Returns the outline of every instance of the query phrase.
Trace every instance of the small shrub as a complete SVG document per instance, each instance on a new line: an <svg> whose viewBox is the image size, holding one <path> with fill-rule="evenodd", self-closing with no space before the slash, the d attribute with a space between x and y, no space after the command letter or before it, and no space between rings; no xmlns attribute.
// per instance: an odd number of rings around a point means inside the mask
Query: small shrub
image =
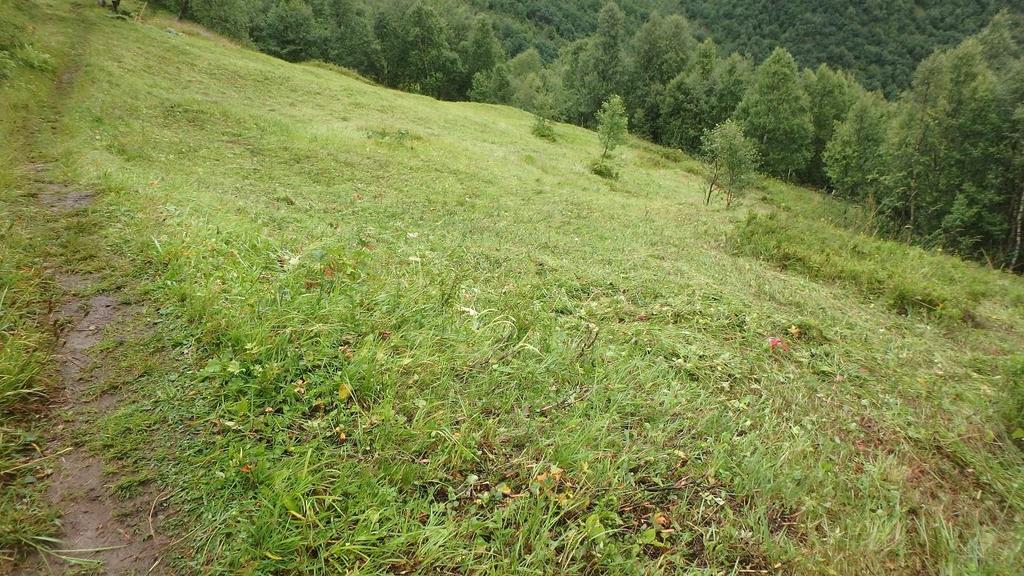
<svg viewBox="0 0 1024 576"><path fill-rule="evenodd" d="M617 179L619 175L618 168L615 164L614 150L625 141L628 125L628 119L622 97L614 95L603 103L601 110L597 112L598 126L598 134L602 147L602 154L591 163L591 172L601 177L609 179Z"/></svg>
<svg viewBox="0 0 1024 576"><path fill-rule="evenodd" d="M618 168L612 159L601 157L596 159L591 163L590 168L592 173L603 178L610 179L618 179L619 175Z"/></svg>
<svg viewBox="0 0 1024 576"><path fill-rule="evenodd" d="M49 54L37 49L30 44L26 44L17 49L15 55L17 60L29 68L37 71L48 72L54 70L54 63L53 59Z"/></svg>
<svg viewBox="0 0 1024 576"><path fill-rule="evenodd" d="M711 169L706 178L708 186L705 197L705 205L709 205L716 187L724 192L727 208L731 206L733 200L751 186L759 160L758 152L754 143L744 135L742 127L735 121L727 120L711 130L705 132L703 138L703 147L706 158Z"/></svg>
<svg viewBox="0 0 1024 576"><path fill-rule="evenodd" d="M552 142L556 141L556 136L553 124L550 120L542 116L536 116L534 124L532 128L532 133L538 137Z"/></svg>
<svg viewBox="0 0 1024 576"><path fill-rule="evenodd" d="M406 129L402 128L397 129L375 128L367 131L367 138L381 143L390 144L406 145L420 138Z"/></svg>
<svg viewBox="0 0 1024 576"><path fill-rule="evenodd" d="M689 157L679 149L669 148L657 145L651 145L647 144L646 149L653 152L657 156L670 163L682 163L688 161Z"/></svg>
<svg viewBox="0 0 1024 576"><path fill-rule="evenodd" d="M903 279L893 278L894 283L886 288L885 295L886 303L892 309L904 315L910 314L916 309L923 309L933 312L942 310L946 302L946 297L936 293L928 286L907 282Z"/></svg>
<svg viewBox="0 0 1024 576"><path fill-rule="evenodd" d="M628 126L628 119L622 98L617 95L612 95L603 104L597 114L598 126L598 135L603 148L601 158L609 158L616 148L625 142Z"/></svg>

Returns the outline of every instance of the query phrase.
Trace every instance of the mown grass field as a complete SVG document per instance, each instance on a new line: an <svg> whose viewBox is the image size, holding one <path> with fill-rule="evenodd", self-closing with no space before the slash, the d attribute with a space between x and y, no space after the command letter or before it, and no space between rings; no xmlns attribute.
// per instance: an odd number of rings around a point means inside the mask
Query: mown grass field
<svg viewBox="0 0 1024 576"><path fill-rule="evenodd" d="M736 209L703 206L700 162L633 140L623 154L620 181L592 176L587 165L601 151L593 132L559 124L555 143L531 136L532 117L511 108L435 100L376 87L326 66L285 64L150 11L142 22L110 18L89 3L35 0L18 9L50 32L35 42L54 54L56 132L40 140L67 182L99 192L88 218L103 230L92 266L132 294L148 325L145 336L112 348L119 362L108 378L129 395L121 410L98 420L91 444L126 476L154 479L174 493L177 570L204 574L565 573L1017 574L1024 570L1024 458L1014 436L1024 435L1024 280L950 258L854 234L830 222L843 209L810 192L767 181ZM2 212L4 284L30 292L32 279L8 273L10 255L36 226ZM9 210L31 210L12 177L2 179ZM5 114L7 118L42 114L43 96ZM4 173L15 174L20 154L6 153ZM2 90L29 95L28 84L7 83ZM5 316L5 331L32 336Z"/></svg>

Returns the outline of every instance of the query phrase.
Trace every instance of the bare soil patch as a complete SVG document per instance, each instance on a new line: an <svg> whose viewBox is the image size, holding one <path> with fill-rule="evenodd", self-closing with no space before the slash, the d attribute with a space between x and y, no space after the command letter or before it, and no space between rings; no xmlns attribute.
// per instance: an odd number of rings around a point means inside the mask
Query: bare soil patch
<svg viewBox="0 0 1024 576"><path fill-rule="evenodd" d="M61 511L61 542L52 553L34 555L12 572L17 575L79 573L84 567L91 573L114 575L162 574L161 558L168 541L157 532L161 520L169 511L163 506L166 494L158 494L154 486L145 486L135 498L123 499L114 492L117 477L108 473L102 460L83 446L86 425L91 417L115 409L119 399L117 394L108 392L91 398L88 391L102 381L104 358L96 349L108 327L125 318L129 311L116 292L92 293L98 278L57 268L51 270L54 281L63 289L63 299L48 318L59 337L54 356L60 385L54 392L53 415L62 419L47 450L55 456L48 480L48 496ZM40 202L59 217L70 219L92 201L93 195L58 183L38 181L35 188ZM46 165L36 164L28 166L28 171L41 180Z"/></svg>

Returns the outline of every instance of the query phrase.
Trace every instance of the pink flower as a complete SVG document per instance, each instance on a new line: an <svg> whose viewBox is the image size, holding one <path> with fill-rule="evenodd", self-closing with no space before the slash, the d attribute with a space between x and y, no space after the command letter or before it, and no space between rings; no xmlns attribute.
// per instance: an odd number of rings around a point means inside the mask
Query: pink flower
<svg viewBox="0 0 1024 576"><path fill-rule="evenodd" d="M776 337L768 337L768 344L772 352L775 352L778 348L785 352L789 350L789 346L785 341L780 338Z"/></svg>

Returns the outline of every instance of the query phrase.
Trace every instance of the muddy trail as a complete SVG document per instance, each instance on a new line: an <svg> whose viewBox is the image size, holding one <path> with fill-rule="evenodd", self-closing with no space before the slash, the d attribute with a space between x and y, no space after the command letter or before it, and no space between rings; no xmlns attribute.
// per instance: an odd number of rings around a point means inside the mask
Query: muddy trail
<svg viewBox="0 0 1024 576"><path fill-rule="evenodd" d="M116 410L123 394L108 383L117 372L111 367L115 350L128 339L141 337L129 322L136 315L123 293L110 287L101 274L81 273L76 270L104 268L88 254L76 253L73 241L98 246L103 244L91 212L96 196L91 190L67 184L54 176L60 169L48 152L61 137L59 122L82 67L82 51L89 42L88 25L75 26L76 46L56 75L51 96L39 104L35 115L25 126L31 137L24 170L24 190L45 213L40 230L49 230L47 253L40 256L45 273L54 285L53 298L47 310L40 310L40 318L48 323L54 336L49 397L45 412L50 424L40 459L46 463L34 473L45 485L47 498L58 512L56 542L39 542L34 552L16 566L0 566L0 575L95 574L120 575L168 574L163 552L167 547L159 529L168 512L165 495L153 484L116 489L124 479L115 471L118 465L89 450L97 419Z"/></svg>
<svg viewBox="0 0 1024 576"><path fill-rule="evenodd" d="M49 410L54 424L44 456L49 458L48 468L43 471L47 484L47 495L60 514L60 541L34 554L10 572L16 575L74 574L142 575L167 573L162 553L168 544L158 529L167 516L166 493L159 493L156 487L148 484L126 499L114 490L120 478L108 472L103 460L86 447L91 422L117 408L121 395L116 391L101 391L109 371L106 364L110 346L118 346L118 338L105 347L100 344L131 318L132 310L118 291L103 291L99 276L75 273L56 261L47 265L48 274L59 288L60 299L55 302L47 318L58 340L53 355L55 383ZM27 166L33 182L31 191L60 226L69 226L87 214L94 194L46 178L49 168L45 163Z"/></svg>

